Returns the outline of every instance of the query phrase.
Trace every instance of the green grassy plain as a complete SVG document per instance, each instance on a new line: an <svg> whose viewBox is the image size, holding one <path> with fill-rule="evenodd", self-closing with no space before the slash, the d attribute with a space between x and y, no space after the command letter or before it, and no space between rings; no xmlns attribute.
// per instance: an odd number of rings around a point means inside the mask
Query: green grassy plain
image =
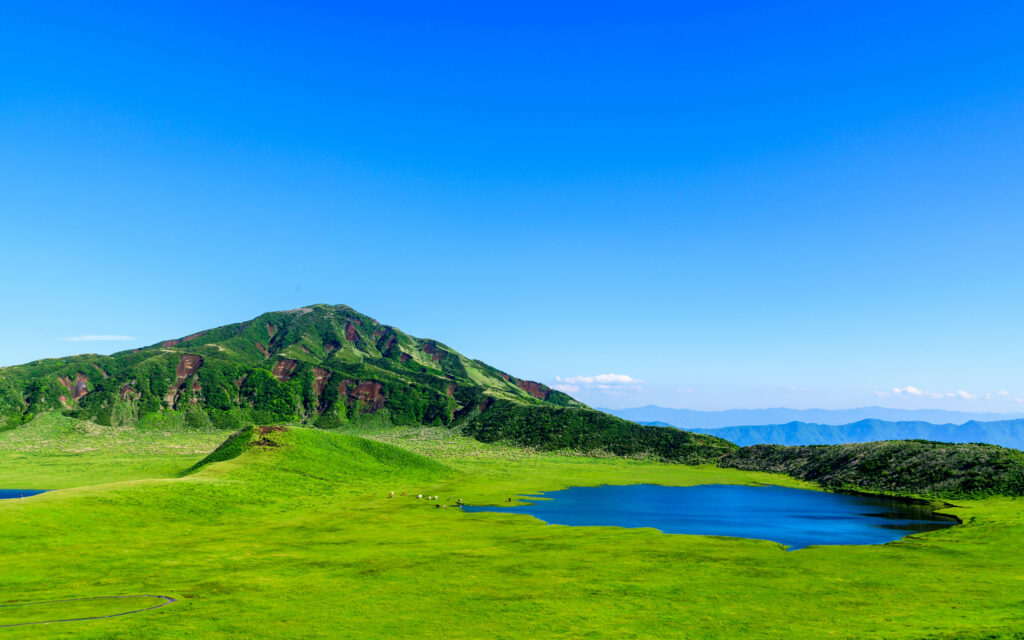
<svg viewBox="0 0 1024 640"><path fill-rule="evenodd" d="M180 477L225 435L174 431L162 441L146 433L85 434L32 449L50 429L68 428L45 421L0 434L0 488L68 488L24 500L0 500L0 604L107 595L162 594L180 601L153 611L111 619L1 629L4 638L338 638L549 638L1023 638L1024 631L1024 499L1001 498L960 502L953 510L966 524L880 546L814 547L790 553L773 542L714 537L667 535L648 529L550 526L526 515L467 513L415 499L417 493L459 497L472 504L499 504L509 497L575 485L626 484L770 483L798 487L812 486L783 476L713 467L541 453L476 442L440 428L334 433L298 428L261 435L264 445ZM46 619L71 617L54 604ZM0 625L14 622L8 609L0 607ZM125 440L117 445L100 445L112 436Z"/></svg>

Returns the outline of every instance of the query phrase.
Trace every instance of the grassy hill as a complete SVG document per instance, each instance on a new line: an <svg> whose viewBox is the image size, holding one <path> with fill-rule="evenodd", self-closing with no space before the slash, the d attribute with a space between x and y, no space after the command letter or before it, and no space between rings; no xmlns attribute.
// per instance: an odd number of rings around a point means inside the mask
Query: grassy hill
<svg viewBox="0 0 1024 640"><path fill-rule="evenodd" d="M784 473L799 479L814 481L832 489L851 488L899 494L957 498L997 495L1024 496L1024 452L985 444L954 444L911 440L907 441L888 441L856 444L791 447L776 445L758 445L742 448L726 455L717 463L723 467L757 471Z"/></svg>
<svg viewBox="0 0 1024 640"><path fill-rule="evenodd" d="M236 430L250 424L303 423L330 430L354 425L421 425L460 428L488 442L501 441L544 449L572 448L586 452L602 452L704 463L735 447L717 438L665 429L657 431L591 409L567 395L539 383L519 378L459 353L437 340L416 338L345 306L314 305L288 311L267 313L249 321L211 329L108 356L82 355L46 360L0 369L0 429L16 429L36 415L53 412L107 426L151 429Z"/></svg>

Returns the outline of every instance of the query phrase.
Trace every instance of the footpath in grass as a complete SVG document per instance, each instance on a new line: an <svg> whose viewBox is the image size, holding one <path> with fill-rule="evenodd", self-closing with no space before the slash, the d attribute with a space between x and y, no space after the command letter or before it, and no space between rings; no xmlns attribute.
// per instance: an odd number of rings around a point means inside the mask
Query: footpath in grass
<svg viewBox="0 0 1024 640"><path fill-rule="evenodd" d="M9 552L0 557L0 592L8 603L110 594L157 593L179 598L174 605L122 618L3 630L11 638L209 637L370 638L513 638L538 637L647 638L1012 638L1024 625L1021 591L1024 568L1024 501L1007 498L963 503L954 511L966 524L880 546L814 547L790 553L771 542L716 537L667 535L648 529L551 526L524 515L464 512L415 498L417 494L459 497L472 504L505 504L506 498L575 485L622 484L774 483L799 487L805 484L771 474L620 459L541 454L479 444L442 430L408 430L361 434L379 440L296 428L252 434L252 444L241 455L205 466L191 475L67 490L0 504L0 545Z"/></svg>

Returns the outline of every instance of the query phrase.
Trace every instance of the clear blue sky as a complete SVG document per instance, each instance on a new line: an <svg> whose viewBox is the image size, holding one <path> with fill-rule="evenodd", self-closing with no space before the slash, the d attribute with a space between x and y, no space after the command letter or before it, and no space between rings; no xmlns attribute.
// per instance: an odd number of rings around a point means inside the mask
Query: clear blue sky
<svg viewBox="0 0 1024 640"><path fill-rule="evenodd" d="M899 406L1001 411L1020 410L1024 387L1024 6L1019 2L697 3L260 3L39 3L0 7L0 366L76 352L110 352L313 302L344 303L415 335L432 337L520 376L564 386L592 405L620 407L649 403L690 408ZM66 338L99 335L136 339L68 342Z"/></svg>

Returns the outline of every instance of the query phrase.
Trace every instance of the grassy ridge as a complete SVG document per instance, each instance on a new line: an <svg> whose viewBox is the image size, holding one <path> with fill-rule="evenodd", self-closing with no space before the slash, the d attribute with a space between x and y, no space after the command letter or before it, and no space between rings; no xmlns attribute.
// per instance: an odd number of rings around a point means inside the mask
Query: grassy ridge
<svg viewBox="0 0 1024 640"><path fill-rule="evenodd" d="M919 495L952 498L970 497L975 498L995 495L1024 496L1024 452L985 444L953 444L916 440L835 445L824 445L789 447L778 445L756 445L739 449L723 457L719 462L721 467L782 473L801 479L817 482L828 488L853 488L907 495Z"/></svg>

